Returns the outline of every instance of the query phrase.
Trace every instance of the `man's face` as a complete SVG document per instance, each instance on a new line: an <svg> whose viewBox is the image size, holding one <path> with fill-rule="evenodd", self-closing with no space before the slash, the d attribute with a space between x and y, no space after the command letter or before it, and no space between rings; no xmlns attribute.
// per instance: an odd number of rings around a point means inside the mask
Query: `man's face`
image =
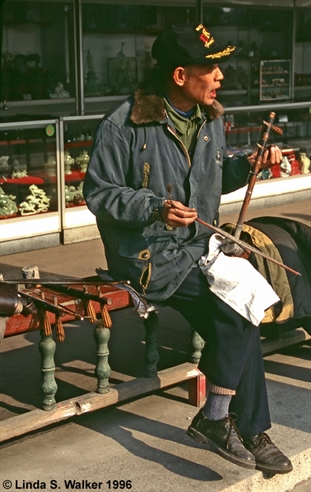
<svg viewBox="0 0 311 492"><path fill-rule="evenodd" d="M207 66L201 65L193 65L191 66L185 67L184 78L184 82L181 88L184 98L188 100L191 107L197 104L203 105L204 106L211 105L216 97L216 90L218 90L224 77L218 65Z"/></svg>

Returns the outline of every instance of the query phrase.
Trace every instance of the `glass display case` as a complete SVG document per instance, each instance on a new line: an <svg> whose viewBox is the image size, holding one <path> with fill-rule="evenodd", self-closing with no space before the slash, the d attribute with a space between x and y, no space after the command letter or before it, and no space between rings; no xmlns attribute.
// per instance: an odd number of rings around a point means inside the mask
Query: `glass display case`
<svg viewBox="0 0 311 492"><path fill-rule="evenodd" d="M8 123L0 124L0 212L1 230L0 241L7 241L20 238L44 234L59 233L61 226L59 218L60 205L59 200L59 142L58 138L59 132L59 124L57 120L44 120L40 121L17 123Z"/></svg>
<svg viewBox="0 0 311 492"><path fill-rule="evenodd" d="M281 163L259 173L257 177L257 182L253 192L250 206L255 208L282 204L300 200L309 200L311 187L311 169L310 165L311 151L311 101L288 104L287 102L270 104L263 104L259 106L227 107L225 114L224 121L226 132L227 148L229 155L241 151L248 153L254 151L261 134L263 120L267 121L270 111L276 114L274 124L284 131L282 135L274 132L270 133L269 143L276 143L282 150L283 158ZM245 197L246 187L221 197L221 213L230 213L240 210L241 204Z"/></svg>
<svg viewBox="0 0 311 492"><path fill-rule="evenodd" d="M61 118L59 126L60 136L60 157L61 175L60 179L61 185L61 196L62 238L64 243L71 242L74 240L79 240L80 233L86 240L98 236L96 225L95 217L88 209L85 203L83 195L83 182L91 154L94 136L102 116L93 116L69 117Z"/></svg>
<svg viewBox="0 0 311 492"><path fill-rule="evenodd" d="M156 37L161 31L174 24L192 22L196 22L196 0L160 0L153 2L132 0L126 3L119 0L115 2L104 0L99 3L91 0L82 0L83 69L83 81L85 104L85 111L94 113L100 107L102 111L107 111L117 102L132 92L155 62L151 56L151 47Z"/></svg>
<svg viewBox="0 0 311 492"><path fill-rule="evenodd" d="M292 52L292 43L288 34L292 29L292 17L291 12L285 9L278 10L262 5L259 9L255 1L253 6L236 4L229 7L204 5L204 24L213 27L214 36L228 43L237 46L241 51L228 62L222 63L221 67L224 74L224 80L218 97L222 103L229 105L259 104L260 96L260 61L267 58L272 59L291 58Z"/></svg>
<svg viewBox="0 0 311 492"><path fill-rule="evenodd" d="M290 105L286 103L280 103L236 108L236 107L226 108L225 119L226 137L228 150L232 153L240 150L247 151L253 151L260 136L262 122L267 119L270 112L276 112L275 123L282 131L282 135L271 131L269 143L276 143L282 149L283 159L281 165L273 166L270 170L264 171L259 174L258 179L263 180L274 178L286 178L294 176L299 176L303 177L310 174L310 160L308 166L304 156L306 156L308 160L311 155L311 115L310 111L311 103L303 102L305 103L294 103Z"/></svg>
<svg viewBox="0 0 311 492"><path fill-rule="evenodd" d="M60 114L64 111L75 111L75 64L74 43L73 0L63 1L53 1L49 0L37 1L9 0L4 2L2 9L1 25L2 37L1 80L0 89L2 107L7 118L17 113L21 116L27 114L35 114L39 112L46 117L50 117L53 113Z"/></svg>
<svg viewBox="0 0 311 492"><path fill-rule="evenodd" d="M219 38L241 48L240 53L229 62L222 64L225 78L219 97L222 103L232 106L260 104L260 63L264 60L292 60L291 100L298 101L308 100L311 88L311 73L309 60L311 55L311 13L309 0L280 0L273 2L266 0L227 0L223 2L192 0L156 0L152 3L145 0L54 0L6 0L2 5L0 19L1 72L0 85L0 121L19 120L42 117L46 119L52 117L104 113L135 88L153 62L149 51L157 34L171 25L200 20Z"/></svg>
<svg viewBox="0 0 311 492"><path fill-rule="evenodd" d="M94 216L88 209L83 199L82 186L88 162L91 155L94 136L103 115L66 117L54 120L32 121L0 124L0 222L1 230L0 241L1 253L6 254L34 248L28 244L30 235L32 241L36 238L47 236L55 241L51 246L61 242L68 243L99 237ZM270 142L279 144L283 151L284 161L282 166L274 166L271 171L262 173L258 176L259 184L255 193L261 196L269 196L270 203L272 194L295 193L310 189L311 123L310 102L294 103L290 105L286 102L251 106L227 107L225 112L224 121L229 154L239 151L253 151L259 138L262 121L267 118L270 111L276 112L275 124L283 130L283 135L272 134ZM223 201L230 205L242 199L241 190L223 197ZM276 182L277 190L266 189L265 184ZM23 241L27 238L27 246Z"/></svg>
<svg viewBox="0 0 311 492"><path fill-rule="evenodd" d="M266 101L288 99L291 97L291 60L262 60L260 63L260 101Z"/></svg>

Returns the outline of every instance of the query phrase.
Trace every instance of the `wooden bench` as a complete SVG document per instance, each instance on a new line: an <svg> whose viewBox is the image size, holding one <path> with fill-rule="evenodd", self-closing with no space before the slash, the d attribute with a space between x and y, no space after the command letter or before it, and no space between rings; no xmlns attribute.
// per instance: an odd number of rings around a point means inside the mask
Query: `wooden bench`
<svg viewBox="0 0 311 492"><path fill-rule="evenodd" d="M25 316L20 314L14 315L6 320L5 338L33 331L40 330L39 348L41 356L42 383L41 388L43 395L42 408L1 421L0 441L4 441L68 418L104 407L189 380L189 403L196 406L201 406L205 399L205 376L196 368L203 342L193 331L191 361L158 372L157 367L159 358L157 346L157 336L158 318L155 312L143 321L146 333L145 362L145 377L122 383L112 387L108 384L111 371L108 360L110 331L112 327L110 312L132 307L132 301L128 292L113 285L98 284L99 277L89 277L84 279L86 285L71 285L67 287L35 285L31 287L18 289L24 296L30 295L39 300L35 303L37 308L36 314ZM87 319L94 324L94 332L97 360L95 367L95 374L97 378L97 391L56 403L57 388L54 357L56 348L55 335L60 341L64 341L65 334L64 325L77 319Z"/></svg>
<svg viewBox="0 0 311 492"><path fill-rule="evenodd" d="M69 291L67 288L51 287L35 286L24 291L25 295L31 293L51 304L50 310L38 309L38 314L25 316L19 314L11 317L6 321L5 338L33 331L40 330L39 348L41 353L42 389L43 394L42 409L37 409L2 421L0 427L0 442L10 439L79 414L86 413L186 381L189 381L188 399L190 404L201 407L206 397L205 389L206 385L205 377L197 368L204 342L196 332L192 329L190 361L161 371L156 370L159 358L157 343L157 329L159 321L156 313L151 313L147 319L143 321L145 328L145 377L118 384L113 388L108 384L111 371L108 360L110 331L113 327L109 313L132 307L131 297L128 292L113 285L95 284L99 277L87 277L84 285L71 285ZM68 322L83 318L89 319L94 325L97 361L95 367L95 374L97 378L97 391L57 403L57 384L55 378L55 367L54 356L56 348L55 335L61 342L64 338L64 325ZM299 328L285 333L278 338L261 340L264 355L294 344L301 343L311 338L303 329ZM62 316L58 317L56 308L62 309ZM79 290L74 296L72 290ZM88 300L93 296L96 300Z"/></svg>

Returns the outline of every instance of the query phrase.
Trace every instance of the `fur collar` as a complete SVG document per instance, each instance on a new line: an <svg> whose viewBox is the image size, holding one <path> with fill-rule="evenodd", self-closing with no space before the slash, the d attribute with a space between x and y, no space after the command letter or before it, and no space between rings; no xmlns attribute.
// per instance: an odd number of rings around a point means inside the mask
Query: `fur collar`
<svg viewBox="0 0 311 492"><path fill-rule="evenodd" d="M162 121L166 119L165 107L164 106L163 96L158 93L158 91L149 91L140 87L134 94L134 102L130 117L131 121L137 125L144 125ZM224 114L224 108L218 101L214 100L213 105L201 108L207 117L211 120L218 118Z"/></svg>

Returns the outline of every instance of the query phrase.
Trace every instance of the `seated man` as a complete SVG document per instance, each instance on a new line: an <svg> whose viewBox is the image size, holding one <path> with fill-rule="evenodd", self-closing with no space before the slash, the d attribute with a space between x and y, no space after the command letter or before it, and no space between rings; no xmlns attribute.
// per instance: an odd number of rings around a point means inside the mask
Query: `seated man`
<svg viewBox="0 0 311 492"><path fill-rule="evenodd" d="M212 232L197 221L197 217L209 223L217 223L221 195L246 185L253 157L240 154L228 159L222 117L223 109L215 98L224 76L218 64L231 58L238 51L235 46L220 45L203 25L188 24L175 27L159 35L152 46L152 55L157 63L147 78L134 94L105 116L98 130L84 185L84 195L89 208L95 215L104 245L109 271L117 279L129 279L134 287L150 302L163 303L179 311L206 342L199 367L209 382L207 403L194 418L187 433L198 441L212 445L217 452L230 461L244 467L257 469L271 473L286 473L292 470L292 463L271 441L265 432L271 425L266 390L259 329L235 311L210 291L206 278L198 266L198 260L208 252L209 240ZM280 148L273 146L264 154L263 165L267 167L281 161L282 156Z"/></svg>

